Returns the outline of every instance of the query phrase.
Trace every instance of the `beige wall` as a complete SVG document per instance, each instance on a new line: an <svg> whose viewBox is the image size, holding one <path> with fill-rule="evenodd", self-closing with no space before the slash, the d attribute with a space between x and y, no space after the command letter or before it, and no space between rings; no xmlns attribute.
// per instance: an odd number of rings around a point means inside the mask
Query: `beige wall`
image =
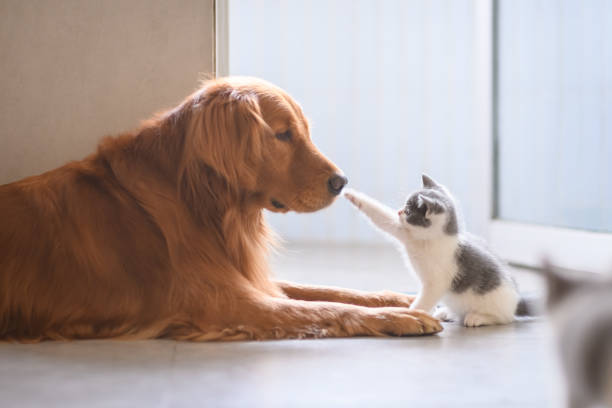
<svg viewBox="0 0 612 408"><path fill-rule="evenodd" d="M110 0L100 1L66 0L43 1L1 0L0 6L0 185L56 167L71 159L78 159L94 150L97 142L103 136L132 128L154 112L174 105L195 88L202 73L211 74L214 69L214 25L213 0Z"/></svg>

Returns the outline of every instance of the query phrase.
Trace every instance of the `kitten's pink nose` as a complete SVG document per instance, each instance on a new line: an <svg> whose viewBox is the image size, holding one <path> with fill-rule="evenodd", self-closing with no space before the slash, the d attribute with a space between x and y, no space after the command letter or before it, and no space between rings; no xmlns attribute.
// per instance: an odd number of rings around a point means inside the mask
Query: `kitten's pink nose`
<svg viewBox="0 0 612 408"><path fill-rule="evenodd" d="M401 209L399 210L398 211L398 215L400 215L400 217L403 212L403 210Z"/></svg>

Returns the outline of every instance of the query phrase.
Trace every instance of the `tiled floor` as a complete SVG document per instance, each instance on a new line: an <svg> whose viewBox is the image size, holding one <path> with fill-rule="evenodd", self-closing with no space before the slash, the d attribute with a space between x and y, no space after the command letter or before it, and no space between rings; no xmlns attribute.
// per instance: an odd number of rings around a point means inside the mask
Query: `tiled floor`
<svg viewBox="0 0 612 408"><path fill-rule="evenodd" d="M377 339L371 338L227 343L181 343L169 341L87 341L30 345L0 344L0 407L87 407L126 406L166 407L351 406L375 407L396 406L429 407L559 407L563 401L558 370L546 320L527 319L508 326L468 329L449 322L441 334L427 337ZM338 247L303 247L286 249L274 262L278 277L302 282L337 285L369 290L386 289L416 291L415 283L392 248ZM518 271L517 278L526 291L538 290L538 280Z"/></svg>

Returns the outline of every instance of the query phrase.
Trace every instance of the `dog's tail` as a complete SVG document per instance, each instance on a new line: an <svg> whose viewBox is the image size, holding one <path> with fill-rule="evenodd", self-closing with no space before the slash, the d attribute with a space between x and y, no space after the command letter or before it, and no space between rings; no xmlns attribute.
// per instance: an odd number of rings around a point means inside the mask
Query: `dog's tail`
<svg viewBox="0 0 612 408"><path fill-rule="evenodd" d="M515 314L517 316L542 316L545 312L545 300L543 297L532 295L527 296L521 296L516 309Z"/></svg>

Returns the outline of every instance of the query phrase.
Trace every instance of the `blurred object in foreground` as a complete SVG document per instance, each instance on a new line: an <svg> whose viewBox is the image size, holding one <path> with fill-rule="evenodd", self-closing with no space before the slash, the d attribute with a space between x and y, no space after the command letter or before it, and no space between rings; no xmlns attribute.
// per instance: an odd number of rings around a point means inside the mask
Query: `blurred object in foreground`
<svg viewBox="0 0 612 408"><path fill-rule="evenodd" d="M586 274L582 275L556 270L547 263L544 268L548 288L548 307L552 313L562 365L567 383L568 407L575 408L612 406L612 276L590 275Z"/></svg>

